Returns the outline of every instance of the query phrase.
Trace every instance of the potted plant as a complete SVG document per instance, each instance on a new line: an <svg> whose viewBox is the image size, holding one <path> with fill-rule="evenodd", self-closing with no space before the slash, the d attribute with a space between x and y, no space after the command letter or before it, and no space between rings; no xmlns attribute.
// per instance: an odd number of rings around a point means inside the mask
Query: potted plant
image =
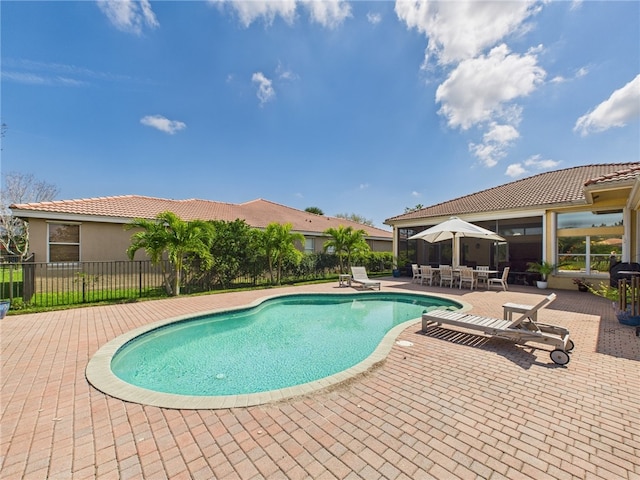
<svg viewBox="0 0 640 480"><path fill-rule="evenodd" d="M5 300L1 300L3 301L0 301L0 319L4 318L6 314L10 307L10 301Z"/></svg>
<svg viewBox="0 0 640 480"><path fill-rule="evenodd" d="M555 264L542 260L543 261L529 263L527 271L541 274L541 279L536 282L538 288L542 289L546 289L548 285L547 276L555 271L559 265Z"/></svg>
<svg viewBox="0 0 640 480"><path fill-rule="evenodd" d="M402 273L402 269L411 263L408 256L404 253L401 254L394 258L394 262L393 277L400 277Z"/></svg>

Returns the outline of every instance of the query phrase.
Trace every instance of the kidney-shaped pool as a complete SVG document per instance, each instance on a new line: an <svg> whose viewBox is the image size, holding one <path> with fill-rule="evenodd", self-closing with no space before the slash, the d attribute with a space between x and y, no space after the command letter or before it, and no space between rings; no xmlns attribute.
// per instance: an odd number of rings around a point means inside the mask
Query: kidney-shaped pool
<svg viewBox="0 0 640 480"><path fill-rule="evenodd" d="M138 329L119 337L102 347L91 360L87 368L87 378L93 386L107 394L124 400L170 408L224 408L259 404L306 393L338 383L366 370L386 357L397 335L411 322L419 320L423 312L435 309L461 309L464 304L443 298L418 294L379 292L352 294L300 294L271 297L251 306L209 313L187 318L171 319Z"/></svg>

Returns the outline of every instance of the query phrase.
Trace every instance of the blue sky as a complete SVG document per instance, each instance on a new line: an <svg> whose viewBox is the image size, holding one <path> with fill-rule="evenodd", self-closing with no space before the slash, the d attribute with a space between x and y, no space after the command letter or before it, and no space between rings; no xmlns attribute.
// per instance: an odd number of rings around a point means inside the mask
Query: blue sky
<svg viewBox="0 0 640 480"><path fill-rule="evenodd" d="M5 1L0 4L2 47L1 116L8 127L2 145L2 171L28 173L59 187L59 199L135 194L177 199L198 198L235 203L261 198L297 208L319 207L328 215L356 213L383 227L382 221L418 204L431 205L537 173L584 164L640 161L640 2L506 2L266 1L172 1L37 2Z"/></svg>

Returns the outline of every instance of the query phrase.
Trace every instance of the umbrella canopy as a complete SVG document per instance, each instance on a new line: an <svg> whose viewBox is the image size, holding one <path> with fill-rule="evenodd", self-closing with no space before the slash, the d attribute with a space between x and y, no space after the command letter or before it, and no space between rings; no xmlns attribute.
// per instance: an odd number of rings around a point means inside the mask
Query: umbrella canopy
<svg viewBox="0 0 640 480"><path fill-rule="evenodd" d="M453 266L459 266L459 238L466 237L476 238L499 241L505 241L505 239L494 232L465 221L455 217L451 217L450 219L440 223L408 238L409 240L418 239L422 239L428 242L433 243L451 239L453 242Z"/></svg>

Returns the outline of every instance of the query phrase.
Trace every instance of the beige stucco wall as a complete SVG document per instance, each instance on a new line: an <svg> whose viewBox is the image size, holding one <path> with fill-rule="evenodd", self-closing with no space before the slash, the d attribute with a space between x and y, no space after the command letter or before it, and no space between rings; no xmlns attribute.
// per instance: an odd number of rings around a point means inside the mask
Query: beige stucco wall
<svg viewBox="0 0 640 480"><path fill-rule="evenodd" d="M80 225L80 261L117 261L128 260L126 251L131 243L131 237L136 230L124 230L124 225L115 223L85 222L56 222L52 221L49 223L76 223ZM36 255L35 262L47 262L48 242L48 222L41 219L29 219L30 252ZM391 251L391 241L369 240L373 251ZM328 239L325 237L315 237L314 252L322 252L324 243ZM142 260L147 258L144 251L140 250L136 253L135 260Z"/></svg>
<svg viewBox="0 0 640 480"><path fill-rule="evenodd" d="M128 248L133 231L125 231L123 224L88 222L77 222L80 226L80 261L105 261L128 260L126 249ZM30 252L35 254L35 262L48 262L48 223L77 223L75 222L49 222L39 219L29 219ZM140 260L146 258L144 251L138 251L134 259Z"/></svg>

